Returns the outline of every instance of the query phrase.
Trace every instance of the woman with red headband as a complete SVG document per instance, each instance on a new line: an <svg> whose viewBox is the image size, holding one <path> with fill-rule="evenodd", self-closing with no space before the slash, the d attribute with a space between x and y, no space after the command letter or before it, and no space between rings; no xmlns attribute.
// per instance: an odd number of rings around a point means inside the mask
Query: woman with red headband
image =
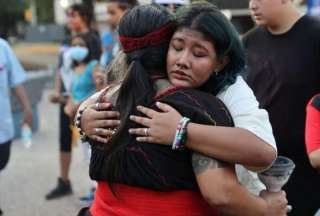
<svg viewBox="0 0 320 216"><path fill-rule="evenodd" d="M201 197L198 189L197 180L202 193L211 188L208 184L208 179L215 188L216 192L215 197L210 204L223 212L235 215L266 215L267 211L276 210L269 215L283 215L286 203L282 193L263 195L264 199L252 195L238 184L232 166L198 154L193 154L192 159L194 168L190 165L192 152L184 148L187 124L191 121L195 123L228 127L232 127L233 123L228 111L219 99L214 97L206 87L214 76L212 71L216 67L223 67L225 62L213 57L217 54L211 41L204 41L208 50L207 57L201 56L201 49L196 52L202 67L212 69L205 72L192 74L193 81L180 87L172 87L167 79L164 66L166 65L165 57L174 26L168 13L155 6L140 6L127 13L121 21L119 28L120 40L126 53L129 66L129 71L120 88L118 97L115 104L115 109L120 111L121 124L112 137L109 145L105 145L91 141L93 150L91 164L91 177L99 181L94 203L90 210L91 215L219 215L217 211L210 209ZM156 99L170 104L179 110L185 117L180 121L173 147L149 144L143 145L127 132L129 128L136 127L135 123L129 121L129 116L136 113L136 106L140 104L154 108ZM205 39L199 32L192 36ZM149 25L138 25L147 19ZM274 206L268 209L268 206L272 200ZM198 88L204 92L200 92L189 88ZM178 73L171 76L179 77ZM196 179L192 171L196 172ZM145 130L146 136L149 130Z"/></svg>

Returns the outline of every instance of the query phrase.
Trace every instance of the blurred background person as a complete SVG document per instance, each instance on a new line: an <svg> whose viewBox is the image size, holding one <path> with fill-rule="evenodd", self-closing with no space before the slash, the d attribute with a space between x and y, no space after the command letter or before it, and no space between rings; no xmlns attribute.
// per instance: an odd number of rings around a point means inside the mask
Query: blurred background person
<svg viewBox="0 0 320 216"><path fill-rule="evenodd" d="M312 98L309 102L306 109L307 111L306 122L305 139L307 151L311 165L320 173L320 94L318 94Z"/></svg>
<svg viewBox="0 0 320 216"><path fill-rule="evenodd" d="M49 200L72 194L72 187L69 178L69 174L71 162L72 138L72 131L70 127L70 118L65 114L64 110L67 97L70 95L72 79L72 75L67 68L71 67L72 61L67 51L70 46L70 38L76 34L84 34L88 39L90 44L95 47L91 54L93 59L99 60L101 53L101 43L99 35L97 31L91 28L91 24L93 19L93 12L83 4L75 4L69 7L66 12L67 16L67 26L71 33L64 41L61 48L61 52L59 58L58 70L55 83L55 92L49 96L51 102L60 104L60 115L59 132L60 140L59 156L60 172L57 185L44 197Z"/></svg>
<svg viewBox="0 0 320 216"><path fill-rule="evenodd" d="M26 74L24 70L14 54L8 43L4 40L0 38L0 99L1 103L0 110L0 117L1 121L0 126L0 172L5 168L9 160L10 154L11 143L14 136L14 129L10 98L10 90L13 89L13 91L21 105L24 114L24 118L22 124L26 124L32 127L32 109L25 90L22 84L26 79ZM0 208L0 215L2 215L2 211Z"/></svg>
<svg viewBox="0 0 320 216"><path fill-rule="evenodd" d="M190 1L188 0L154 0L153 3L159 4L167 8L172 12L174 12L181 6L190 4Z"/></svg>
<svg viewBox="0 0 320 216"><path fill-rule="evenodd" d="M247 63L248 67L247 80L249 85L253 90L262 108L266 109L269 113L270 119L277 144L279 154L291 158L294 162L296 166L294 171L288 183L283 187L287 193L289 202L293 207L293 211L288 214L292 216L314 215L319 206L319 201L320 187L319 183L320 177L310 164L305 147L305 108L311 97L320 92L320 75L319 71L320 63L320 23L319 19L301 13L292 0L250 0L250 11L257 25L257 27L250 31L245 35L243 40L247 51ZM308 199L301 195L308 194Z"/></svg>

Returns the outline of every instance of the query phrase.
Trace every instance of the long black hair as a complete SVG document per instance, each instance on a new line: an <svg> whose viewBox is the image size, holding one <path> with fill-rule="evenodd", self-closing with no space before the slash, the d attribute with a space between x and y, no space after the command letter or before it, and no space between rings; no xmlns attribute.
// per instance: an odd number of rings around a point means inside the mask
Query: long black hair
<svg viewBox="0 0 320 216"><path fill-rule="evenodd" d="M212 41L217 53L218 57L220 60L226 57L230 58L228 64L215 76L215 72L206 83L200 87L200 91L208 92L215 95L225 87L234 83L238 74L244 70L245 64L245 56L243 47L238 33L233 25L217 7L210 3L201 1L199 2L195 2L189 5L180 7L176 14L177 20L176 19L178 29L183 28L187 28L201 32L203 34Z"/></svg>
<svg viewBox="0 0 320 216"><path fill-rule="evenodd" d="M129 68L126 76L121 86L115 107L120 113L121 119L121 123L116 133L113 137L110 146L107 150L108 158L106 161L107 173L107 180L110 186L122 178L119 174L123 168L122 159L125 155L125 151L127 144L135 142L135 137L128 134L128 129L134 125L129 119L129 114L136 114L136 105L146 105L151 103L155 93L151 77L160 75L167 77L166 70L166 57L170 40L174 30L173 27L171 34L167 41L164 41L156 46L150 46L134 50L130 52L126 52L126 57ZM174 17L164 7L157 5L142 5L133 8L124 15L121 20L119 26L119 37L141 38L149 33L154 32L165 26L169 23L173 24Z"/></svg>

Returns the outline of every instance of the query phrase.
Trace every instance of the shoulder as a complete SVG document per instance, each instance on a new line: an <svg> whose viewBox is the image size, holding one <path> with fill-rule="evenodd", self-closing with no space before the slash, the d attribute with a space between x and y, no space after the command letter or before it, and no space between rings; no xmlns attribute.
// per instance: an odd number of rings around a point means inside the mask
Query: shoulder
<svg viewBox="0 0 320 216"><path fill-rule="evenodd" d="M98 63L99 62L95 59L94 59L90 61L88 65L92 66L93 67L97 65Z"/></svg>
<svg viewBox="0 0 320 216"><path fill-rule="evenodd" d="M316 28L319 29L320 27L320 18L315 16L306 15L301 18L301 22L304 26L304 27L308 26L312 28Z"/></svg>
<svg viewBox="0 0 320 216"><path fill-rule="evenodd" d="M320 111L320 94L318 94L312 98L309 104L311 106L315 108L319 111Z"/></svg>
<svg viewBox="0 0 320 216"><path fill-rule="evenodd" d="M249 43L251 39L256 37L257 36L261 34L263 34L264 30L264 29L265 28L261 27L257 26L259 27L255 27L247 32L248 33L245 33L242 39L243 42L246 48L247 44L248 43Z"/></svg>
<svg viewBox="0 0 320 216"><path fill-rule="evenodd" d="M232 84L225 88L221 91L218 93L217 97L221 99L224 103L229 104L236 100L240 100L245 102L246 99L252 99L255 101L256 99L252 90L248 85L244 79L243 80L242 76L238 75L236 81Z"/></svg>
<svg viewBox="0 0 320 216"><path fill-rule="evenodd" d="M216 98L216 97L211 94L194 89L186 88L176 88L174 87L167 90L161 94L161 100L175 100L182 103L183 102L192 105L198 105L203 101L210 101Z"/></svg>
<svg viewBox="0 0 320 216"><path fill-rule="evenodd" d="M0 39L0 47L1 49L6 51L11 49L9 43L5 40L1 38Z"/></svg>
<svg viewBox="0 0 320 216"><path fill-rule="evenodd" d="M221 126L233 126L233 121L231 116L228 110L222 101L218 98L208 93L193 89L179 89L162 98L161 101L170 105L177 109L180 114L191 119L194 123L207 124Z"/></svg>
<svg viewBox="0 0 320 216"><path fill-rule="evenodd" d="M298 30L303 32L303 34L306 34L317 40L320 40L320 18L318 17L307 15L306 15L302 17L298 24Z"/></svg>

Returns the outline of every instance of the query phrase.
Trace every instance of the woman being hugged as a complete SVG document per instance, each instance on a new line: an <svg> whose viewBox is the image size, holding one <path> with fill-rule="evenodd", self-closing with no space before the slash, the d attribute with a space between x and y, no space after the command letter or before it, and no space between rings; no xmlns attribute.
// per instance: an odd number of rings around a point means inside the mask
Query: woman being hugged
<svg viewBox="0 0 320 216"><path fill-rule="evenodd" d="M198 124L213 125L217 127L231 128L233 125L232 118L223 103L212 94L219 90L210 88L219 75L214 74L215 69L222 69L228 65L228 52L219 54L220 50L202 31L183 26L175 34L182 32L188 37L197 39L188 42L188 50L193 52L185 52L185 57L197 58L204 71L196 70L185 71L186 65L180 64L179 69L168 71L169 83L165 70L167 49L173 30L173 24L166 12L155 6L141 6L133 9L124 16L119 26L120 41L127 56L129 71L121 86L115 108L120 111L121 123L108 145L92 142L93 153L91 163L91 177L99 181L94 203L90 211L92 215L101 215L112 212L122 215L219 215L215 210L209 208L199 196L198 186L209 203L224 213L235 215L284 215L286 200L282 193L262 195L263 199L253 195L240 186L235 176L233 166L198 154L192 155L193 169L191 165L191 151L183 148L189 124ZM138 127L135 123L128 121L130 115L137 114L136 105L142 105L156 109L155 104L157 100L167 103L174 107L185 117L178 121L180 128L173 147L182 151L175 151L169 146L149 144L143 144L133 136L128 133L129 128ZM196 10L196 15L209 6L212 13L222 16L218 9L209 4L202 3L190 5ZM143 134L148 137L152 134L152 129L137 129L131 133ZM234 81L230 76L230 80L219 86L221 89ZM173 87L170 82L176 85L175 80L180 83L179 87ZM148 124L149 119L140 119L143 123ZM110 129L104 130L99 128L108 134L112 133ZM105 182L111 184L111 192ZM149 25L140 25L147 20ZM169 52L173 45L173 39L170 45ZM177 53L180 48L173 47ZM177 41L183 43L183 38ZM196 88L200 90L193 90L189 88ZM83 111L82 117L87 113ZM267 208L273 204L273 208ZM197 174L195 178L193 171Z"/></svg>

